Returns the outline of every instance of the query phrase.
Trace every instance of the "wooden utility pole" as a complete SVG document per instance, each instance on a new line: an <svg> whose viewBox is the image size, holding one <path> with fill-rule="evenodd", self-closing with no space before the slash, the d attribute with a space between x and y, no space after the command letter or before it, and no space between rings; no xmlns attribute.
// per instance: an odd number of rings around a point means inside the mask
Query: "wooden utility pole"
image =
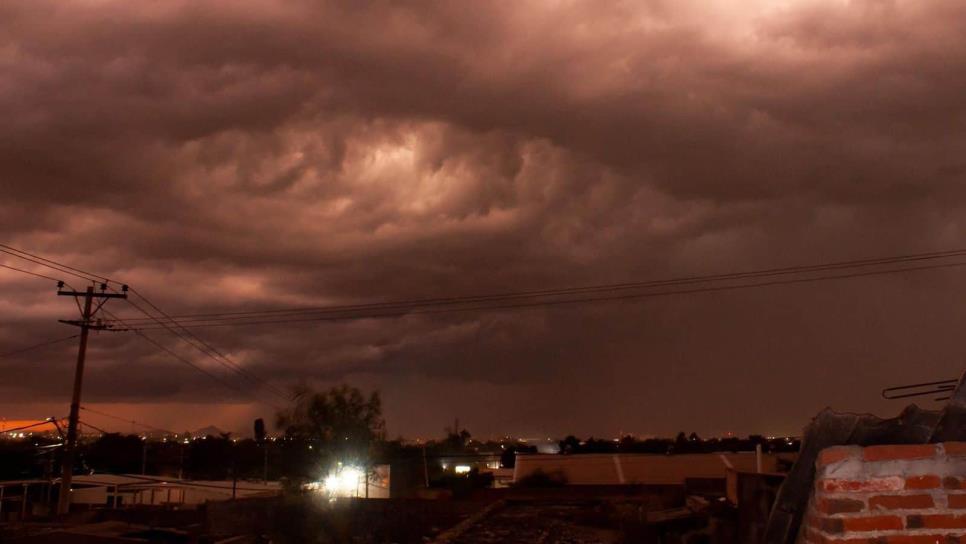
<svg viewBox="0 0 966 544"><path fill-rule="evenodd" d="M63 452L63 456L60 493L59 492L57 514L64 514L69 512L73 465L77 441L79 413L80 407L84 367L89 333L90 329L106 329L106 327L94 324L92 317L109 298L126 298L127 285L123 287L123 293L106 293L107 285L101 283L101 291L95 294L93 285L87 287L86 292L68 291L58 290L57 295L62 296L84 297L81 321L60 321L68 324L79 326L81 330L74 380L67 434ZM96 309L92 307L94 298L101 300Z"/></svg>
<svg viewBox="0 0 966 544"><path fill-rule="evenodd" d="M429 479L428 467L426 447L426 443L424 441L422 449L422 456L424 472L424 480L425 486L428 490L430 484Z"/></svg>
<svg viewBox="0 0 966 544"><path fill-rule="evenodd" d="M237 461L235 448L233 442L231 448L232 462L231 466L232 478L232 500L236 500L237 490Z"/></svg>

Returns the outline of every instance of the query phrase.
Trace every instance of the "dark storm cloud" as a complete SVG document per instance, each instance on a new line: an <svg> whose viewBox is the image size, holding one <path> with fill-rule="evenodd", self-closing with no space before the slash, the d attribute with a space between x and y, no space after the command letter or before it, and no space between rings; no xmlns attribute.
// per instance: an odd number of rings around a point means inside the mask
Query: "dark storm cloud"
<svg viewBox="0 0 966 544"><path fill-rule="evenodd" d="M957 2L803 0L787 2L595 2L456 3L320 2L12 2L0 6L0 231L10 243L129 282L173 313L414 298L641 279L957 247L963 243L966 8ZM816 287L484 315L411 316L400 320L203 331L203 336L275 384L346 379L385 390L394 432L431 432L456 412L477 429L499 432L666 432L683 425L703 430L792 431L824 403L872 410L875 387L912 376L903 352L884 337L934 345L923 373L955 374L961 350L945 324L957 315L950 293L963 294L953 275L932 274L927 281L906 277L866 282L876 288ZM99 335L88 384L91 402L248 402L231 390L214 397L211 382L130 337ZM37 281L4 272L0 337L5 349L66 333L52 322L72 309ZM57 402L69 386L70 348L43 354L52 375L30 365L31 355L3 362L5 399ZM222 369L159 332L154 335L208 370ZM789 400L783 392L791 381L828 392ZM861 399L845 395L869 377L867 367L880 368ZM922 315L922 338L908 338L910 314ZM825 383L842 367L855 366L830 387Z"/></svg>

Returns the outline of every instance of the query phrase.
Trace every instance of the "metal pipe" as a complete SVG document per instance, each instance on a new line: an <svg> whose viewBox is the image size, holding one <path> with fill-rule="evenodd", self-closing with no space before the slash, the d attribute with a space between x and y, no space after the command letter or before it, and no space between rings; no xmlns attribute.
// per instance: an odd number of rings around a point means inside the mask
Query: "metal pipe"
<svg viewBox="0 0 966 544"><path fill-rule="evenodd" d="M881 396L886 399L893 400L953 391L959 380L942 380L940 381L926 382L892 387L886 388L881 391Z"/></svg>

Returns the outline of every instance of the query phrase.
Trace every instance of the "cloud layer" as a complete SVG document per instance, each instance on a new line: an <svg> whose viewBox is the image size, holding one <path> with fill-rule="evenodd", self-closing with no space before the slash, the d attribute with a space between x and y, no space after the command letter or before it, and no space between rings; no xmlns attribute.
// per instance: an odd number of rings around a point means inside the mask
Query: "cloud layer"
<svg viewBox="0 0 966 544"><path fill-rule="evenodd" d="M0 232L9 244L131 283L168 311L178 313L415 298L623 281L909 253L963 246L966 139L966 6L956 1L803 0L780 2L636 2L542 1L486 4L358 2L62 2L41 0L0 5ZM480 433L665 433L684 428L708 432L795 432L822 405L889 413L899 408L877 401L877 389L894 383L956 376L961 367L962 272L932 273L642 302L512 312L202 331L203 338L276 385L348 381L384 391L391 433L434 434L455 416ZM216 384L129 334L99 334L93 340L86 398L167 426L190 427L196 403L229 402L210 409L218 424L247 428L246 418L270 409ZM0 352L70 333L56 319L73 317L72 303L35 278L0 270ZM2 408L12 416L47 416L69 393L73 346L65 345L0 361ZM159 333L158 339L205 368L222 370L189 347ZM120 315L136 315L122 304L111 304Z"/></svg>

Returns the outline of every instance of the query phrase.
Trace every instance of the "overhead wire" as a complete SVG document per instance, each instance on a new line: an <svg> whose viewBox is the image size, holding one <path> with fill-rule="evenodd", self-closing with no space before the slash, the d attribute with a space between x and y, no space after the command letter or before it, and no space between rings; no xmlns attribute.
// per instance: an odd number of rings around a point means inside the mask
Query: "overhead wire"
<svg viewBox="0 0 966 544"><path fill-rule="evenodd" d="M138 330L133 330L135 334L158 349L168 354L177 360L203 374L225 387L241 394L247 397L255 397L252 393L236 386L190 361ZM281 410L281 406L259 399L253 398L277 410Z"/></svg>
<svg viewBox="0 0 966 544"><path fill-rule="evenodd" d="M144 423L105 412L82 405L81 410L112 419L147 429L170 434L179 434L179 433Z"/></svg>
<svg viewBox="0 0 966 544"><path fill-rule="evenodd" d="M206 322L182 324L183 328L198 328L280 324L304 322L391 318L414 315L518 309L649 298L668 296L715 292L843 279L966 266L966 262L955 262L920 266L800 278L731 285L698 287L687 289L590 297L516 302L503 304L490 304L470 306L434 308L404 307L384 312L348 312L341 315L304 316L281 319L247 320L214 320ZM129 326L136 327L140 330L157 330L157 327L146 327L131 323Z"/></svg>
<svg viewBox="0 0 966 544"><path fill-rule="evenodd" d="M89 427L103 434L119 434L117 433L112 433L101 428L91 424L86 421L82 420L78 420L78 423L85 426Z"/></svg>
<svg viewBox="0 0 966 544"><path fill-rule="evenodd" d="M0 243L0 253L7 254L35 264L49 268L75 277L96 283L100 281L98 279L73 272L66 267L62 268L42 261L32 257L31 254L22 255L3 248L8 246L4 246ZM54 278L46 278L50 280Z"/></svg>
<svg viewBox="0 0 966 544"><path fill-rule="evenodd" d="M400 311L358 317L394 317L411 313L439 313L434 310L428 311L411 308L417 305L441 305L496 302L523 297L551 297L592 292L609 292L638 288L672 286L702 282L753 278L768 276L823 271L844 268L891 264L966 255L965 249L902 255L891 257L842 261L811 265L776 268L753 271L658 280L549 290L523 291L500 294L455 297L324 307L202 314L180 316L167 314L142 296L138 295L184 332L190 334L186 327L219 326L238 324L267 324L330 320L317 315L351 311L396 309ZM491 305L458 309L457 311L513 308L601 301L731 289L854 277L958 266L954 264L922 267L912 267L873 272L799 279L786 282L772 282L654 293L638 293L627 296L614 296L571 299L560 301L540 301L536 304ZM114 283L121 284L107 277L69 266L11 246L0 244L4 248L22 253L32 258ZM129 318L128 323L159 322L158 318L141 309L146 318ZM297 317L311 314L311 319L276 319L272 317ZM334 320L354 319L356 315L339 315ZM219 352L209 345L213 357L217 358ZM156 330L168 325L141 329ZM260 317L266 317L261 321L251 321ZM236 365L229 360L228 366Z"/></svg>
<svg viewBox="0 0 966 544"><path fill-rule="evenodd" d="M842 268L859 267L959 256L966 256L966 248L957 250L939 251L881 258L841 261L813 265L795 266L751 271L647 281L548 290L522 291L498 294L412 300L408 301L383 302L367 304L238 312L229 312L205 314L173 315L166 314L142 296L138 295L172 322L187 323L196 318L213 317L220 321L235 316L239 319L266 316L270 314L297 314L386 308L417 305L458 304L510 299L519 297L554 296L586 292L609 291L725 280L743 279L765 276L811 272ZM93 281L97 278L110 283L122 284L105 276L66 265L8 245L0 244L0 251L10 253L14 251L27 256L15 255L36 262L60 270L65 269L80 273L82 278ZM145 318L128 318L129 323L159 320L147 313ZM890 273L944 267L914 267L883 272ZM598 299L578 299L592 301ZM773 285L769 282L760 285ZM210 322L215 319L203 319Z"/></svg>
<svg viewBox="0 0 966 544"><path fill-rule="evenodd" d="M555 289L551 289L440 298L431 298L347 305L341 305L235 312L177 315L170 317L184 324L217 321L240 321L261 318L267 319L298 316L308 314L324 314L371 310L387 310L408 308L418 306L437 306L500 301L530 298L542 298L603 292L614 292L635 289L653 288L719 281L749 279L794 274L799 274L889 264L898 264L924 260L966 256L966 250L950 251L908 255L886 258L843 261L816 265L776 268L763 270L656 280ZM136 323L147 321L141 317L129 321Z"/></svg>
<svg viewBox="0 0 966 544"><path fill-rule="evenodd" d="M198 365L163 345L141 331L133 327L129 327L132 332L145 341L173 357L180 362L207 376L224 387L263 403L277 410L282 410L279 406L260 399L255 398L253 393L240 388ZM115 320L123 324L125 321L114 316ZM113 316L111 312L103 310L106 313Z"/></svg>
<svg viewBox="0 0 966 544"><path fill-rule="evenodd" d="M143 338L185 362L182 358L145 335L143 331L165 329L211 358L230 371L266 386L270 384L239 366L218 350L192 333L189 328L279 324L300 322L399 317L405 315L529 308L723 291L871 276L966 266L966 262L956 262L861 271L723 285L705 285L685 289L653 290L726 281L756 280L787 275L798 275L888 265L899 265L923 261L966 256L966 250L949 250L871 259L852 260L750 271L623 283L466 296L444 297L345 305L179 315L167 314L135 290L130 290L162 317L155 316L129 299L125 299L147 317L121 320L114 316L112 321L124 323ZM94 282L122 284L112 279L45 258L1 243L0 251L27 261ZM54 278L6 266L5 267L59 281ZM214 375L192 364L197 369L216 379ZM625 291L651 289L642 293Z"/></svg>
<svg viewBox="0 0 966 544"><path fill-rule="evenodd" d="M60 343L76 338L80 335L75 334L60 339L52 340L11 351L10 352L0 353L0 359L6 358L11 356L41 348Z"/></svg>
<svg viewBox="0 0 966 544"><path fill-rule="evenodd" d="M45 279L57 282L62 280L53 277L12 266L6 264L0 263L0 267L23 273Z"/></svg>
<svg viewBox="0 0 966 544"><path fill-rule="evenodd" d="M0 430L0 434L15 432L32 428L45 425L53 424L54 421L51 417L36 423L24 426L8 429Z"/></svg>
<svg viewBox="0 0 966 544"><path fill-rule="evenodd" d="M129 292L141 299L145 303L167 319L171 325L184 332L190 339L174 331L159 318L153 317L153 321L157 323L194 347L212 358L221 365L231 371L265 388L283 400L289 400L285 392L271 384L271 383L236 363L223 353L213 346L182 326L177 320L173 319L156 305L135 289L130 287ZM125 300L143 314L150 316L150 313L128 299Z"/></svg>
<svg viewBox="0 0 966 544"><path fill-rule="evenodd" d="M53 267L59 267L65 271L69 270L78 273L86 275L84 276L78 276L87 279L97 278L101 281L110 282L114 280L61 263L57 262L35 254L28 252L24 250L0 243L0 252L11 254L20 253L34 260L33 262L42 261L37 264L49 263L44 266Z"/></svg>
<svg viewBox="0 0 966 544"><path fill-rule="evenodd" d="M281 399L288 400L286 393L269 382L237 364L209 343L203 340L190 331L184 330L182 334L170 329L168 325L128 299L124 299L147 317L141 319L149 319L157 323L174 334L193 347L211 358L230 372L233 372L265 388ZM77 276L93 282L101 282L109 285L113 283L121 286L127 285L110 278L58 262L27 251L4 244L0 244L0 251L43 266ZM177 327L178 322L172 319L156 305L134 289L129 289L137 296L156 311L170 320ZM112 291L116 289L109 287Z"/></svg>

